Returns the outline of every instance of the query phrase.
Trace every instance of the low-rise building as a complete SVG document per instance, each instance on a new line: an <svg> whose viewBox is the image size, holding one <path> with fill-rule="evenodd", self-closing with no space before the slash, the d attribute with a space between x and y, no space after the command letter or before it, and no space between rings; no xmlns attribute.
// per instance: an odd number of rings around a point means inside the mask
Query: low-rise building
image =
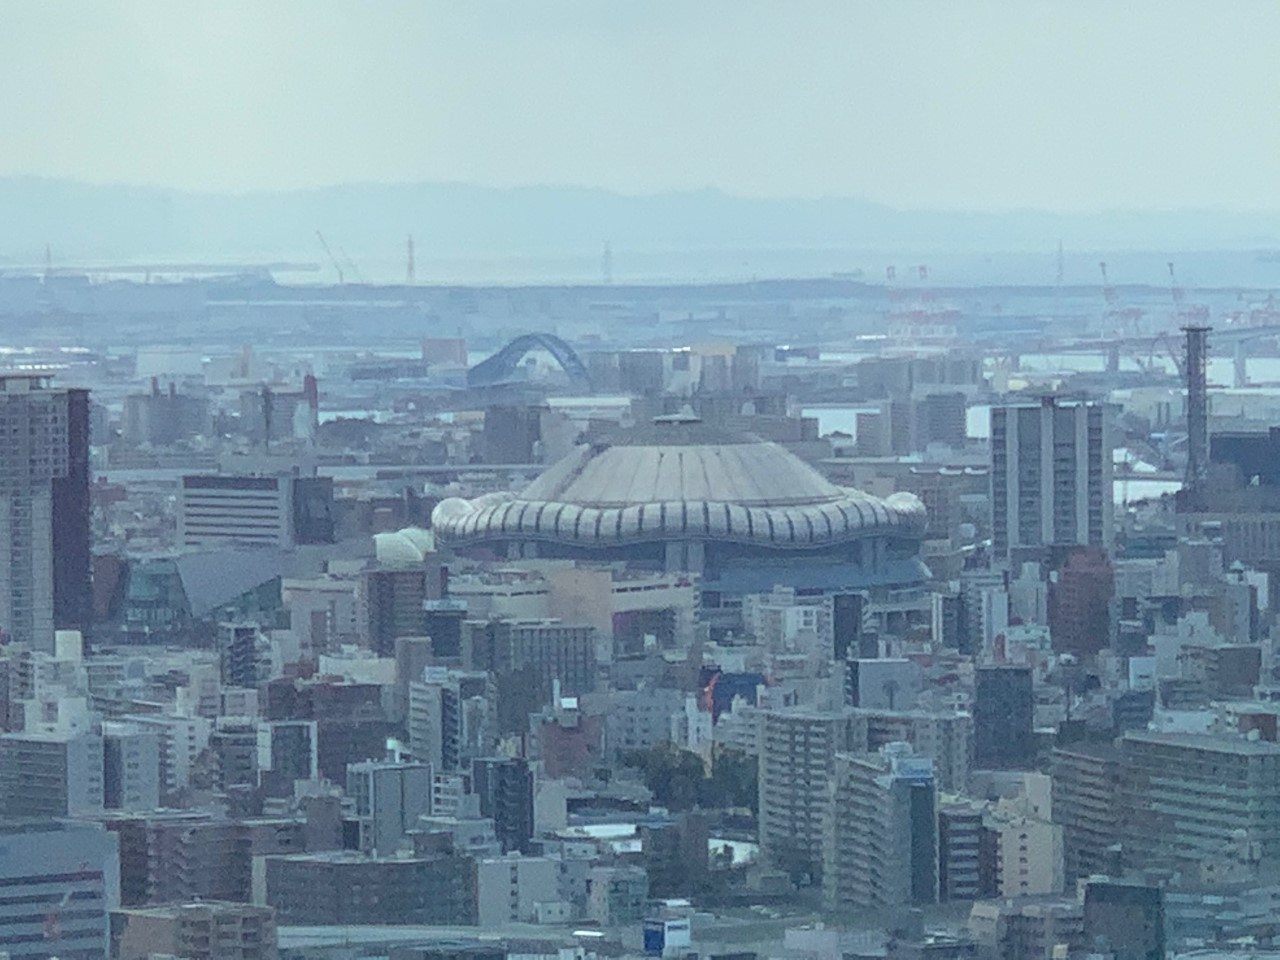
<svg viewBox="0 0 1280 960"><path fill-rule="evenodd" d="M437 926L474 925L477 920L474 862L468 857L452 854L395 858L375 858L349 852L266 857L266 903L276 909L280 923L298 925L351 925L374 924Z"/></svg>
<svg viewBox="0 0 1280 960"><path fill-rule="evenodd" d="M187 960L276 960L278 952L274 909L249 904L201 901L192 903L113 911L111 918L112 957L116 960L146 960L157 955L169 955Z"/></svg>

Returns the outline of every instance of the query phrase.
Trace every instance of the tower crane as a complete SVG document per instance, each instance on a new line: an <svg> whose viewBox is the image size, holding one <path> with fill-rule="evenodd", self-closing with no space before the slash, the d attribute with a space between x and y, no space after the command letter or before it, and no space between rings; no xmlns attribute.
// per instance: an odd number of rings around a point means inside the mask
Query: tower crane
<svg viewBox="0 0 1280 960"><path fill-rule="evenodd" d="M1104 330L1104 334L1114 334L1122 337L1131 335L1137 331L1139 321L1143 315L1143 311L1136 307L1120 307L1117 290L1109 278L1107 263L1103 261L1098 264L1102 278L1102 291L1107 310L1104 320L1110 329Z"/></svg>
<svg viewBox="0 0 1280 960"><path fill-rule="evenodd" d="M337 274L339 285L345 285L345 276L343 268L331 249L321 231L317 228L316 236L319 241Z"/></svg>
<svg viewBox="0 0 1280 960"><path fill-rule="evenodd" d="M349 273L353 276L355 282L364 284L365 280L356 264L348 254L345 249L340 247L339 252L343 261L346 265Z"/></svg>
<svg viewBox="0 0 1280 960"><path fill-rule="evenodd" d="M1099 263L1099 267L1102 278L1102 291L1105 303L1110 307L1115 307L1117 296L1114 286L1110 283L1108 274L1107 263L1104 261Z"/></svg>

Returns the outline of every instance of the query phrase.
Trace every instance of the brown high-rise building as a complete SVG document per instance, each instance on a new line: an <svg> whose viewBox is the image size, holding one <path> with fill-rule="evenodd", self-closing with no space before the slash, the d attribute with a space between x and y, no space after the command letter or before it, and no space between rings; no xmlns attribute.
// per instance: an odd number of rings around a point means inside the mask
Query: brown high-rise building
<svg viewBox="0 0 1280 960"><path fill-rule="evenodd" d="M26 643L38 650L54 651L55 597L61 595L67 610L86 610L90 601L88 580L87 393L53 388L45 375L7 374L0 376L0 629L4 641Z"/></svg>
<svg viewBox="0 0 1280 960"><path fill-rule="evenodd" d="M1093 655L1110 645L1111 625L1110 605L1115 591L1114 571L1104 549L1096 547L1083 547L1070 550L1050 585L1048 608L1050 632L1053 650L1081 656Z"/></svg>
<svg viewBox="0 0 1280 960"><path fill-rule="evenodd" d="M422 565L402 568L386 567L368 570L361 575L360 593L365 619L364 628L371 647L380 656L394 656L396 640L402 637L418 637L431 634L424 602L441 600L445 592L447 570L437 559L433 558ZM441 643L434 648L437 654L445 654L451 645L456 654L456 645Z"/></svg>

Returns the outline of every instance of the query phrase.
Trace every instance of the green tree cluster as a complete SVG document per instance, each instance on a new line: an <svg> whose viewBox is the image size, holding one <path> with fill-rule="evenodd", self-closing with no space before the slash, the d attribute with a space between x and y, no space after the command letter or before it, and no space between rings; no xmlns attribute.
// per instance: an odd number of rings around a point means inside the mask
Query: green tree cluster
<svg viewBox="0 0 1280 960"><path fill-rule="evenodd" d="M739 751L723 750L716 754L710 775L706 772L702 759L696 754L668 743L631 754L624 759L627 765L639 770L655 801L673 811L681 811L699 807L703 809L749 808L754 815L757 810L757 759Z"/></svg>

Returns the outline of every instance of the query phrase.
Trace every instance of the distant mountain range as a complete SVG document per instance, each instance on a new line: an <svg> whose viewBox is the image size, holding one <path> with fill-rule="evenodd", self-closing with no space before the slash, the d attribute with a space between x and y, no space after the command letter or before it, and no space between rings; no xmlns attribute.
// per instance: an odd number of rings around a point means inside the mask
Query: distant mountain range
<svg viewBox="0 0 1280 960"><path fill-rule="evenodd" d="M643 251L777 250L942 251L957 253L1052 251L1060 239L1073 250L1271 250L1280 247L1280 216L1196 211L1114 212L1089 216L1034 212L978 213L902 210L854 199L752 199L710 190L632 196L586 188L539 186L503 189L447 183L353 184L311 189L229 195L132 186L95 185L57 179L0 177L0 264L42 262L47 243L58 261L233 259L237 260L326 259L314 234L320 229L335 249L353 256L402 257L406 235L413 234L422 253L434 257L598 256L606 239L618 250Z"/></svg>

